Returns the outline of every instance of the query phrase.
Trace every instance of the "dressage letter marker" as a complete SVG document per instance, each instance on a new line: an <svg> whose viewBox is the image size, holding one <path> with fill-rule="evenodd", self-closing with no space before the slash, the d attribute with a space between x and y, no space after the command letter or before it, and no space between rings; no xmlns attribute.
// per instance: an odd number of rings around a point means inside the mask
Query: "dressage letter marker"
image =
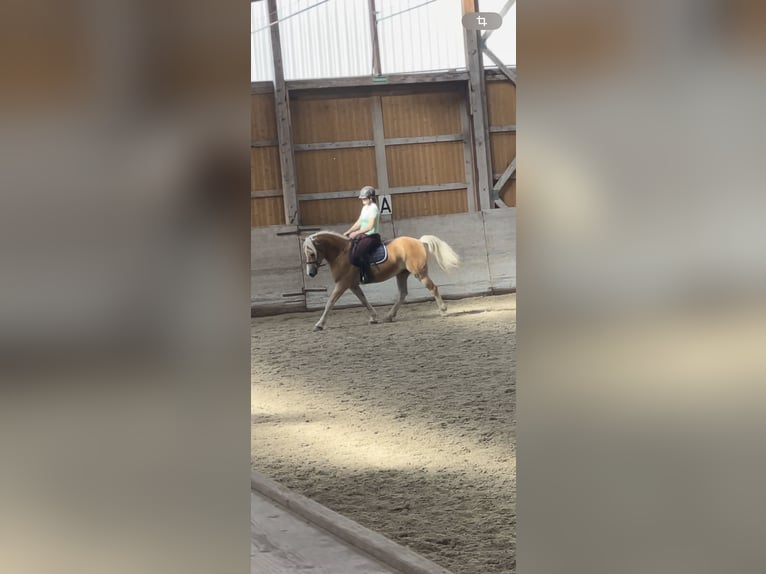
<svg viewBox="0 0 766 574"><path fill-rule="evenodd" d="M391 199L391 195L381 195L380 198L380 215L392 215Z"/></svg>

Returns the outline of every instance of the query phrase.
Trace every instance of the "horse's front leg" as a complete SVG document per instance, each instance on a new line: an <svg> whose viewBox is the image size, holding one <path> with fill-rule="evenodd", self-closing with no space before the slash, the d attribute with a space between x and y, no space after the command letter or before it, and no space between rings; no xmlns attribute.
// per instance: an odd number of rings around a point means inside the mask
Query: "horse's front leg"
<svg viewBox="0 0 766 574"><path fill-rule="evenodd" d="M364 293L359 285L350 288L351 290L356 296L365 306L369 312L370 317L369 322L372 323L377 323L378 321L376 312L367 299Z"/></svg>
<svg viewBox="0 0 766 574"><path fill-rule="evenodd" d="M347 288L346 286L340 283L336 283L330 297L327 302L323 313L319 320L315 325L313 329L315 331L322 330L329 312L337 301Z"/></svg>

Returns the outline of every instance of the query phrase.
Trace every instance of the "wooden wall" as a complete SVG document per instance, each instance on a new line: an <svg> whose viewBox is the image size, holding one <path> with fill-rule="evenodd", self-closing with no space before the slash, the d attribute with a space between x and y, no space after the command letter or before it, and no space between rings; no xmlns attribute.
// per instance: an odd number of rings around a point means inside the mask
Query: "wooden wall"
<svg viewBox="0 0 766 574"><path fill-rule="evenodd" d="M382 194L390 194L394 220L471 212L478 208L465 82L446 82L442 84L369 87L363 90L343 88L291 92L291 123L295 163L296 188L302 224L310 226L350 225L358 216L360 205L355 193L364 185L373 185ZM273 93L262 93L252 93L251 200L251 226L256 227L285 224ZM487 91L493 170L496 180L516 156L515 109L515 86L508 81L487 81ZM515 175L506 184L499 195L508 206L516 206Z"/></svg>
<svg viewBox="0 0 766 574"><path fill-rule="evenodd" d="M251 93L251 226L255 227L285 224L279 152L277 137L274 93ZM263 198L264 194L271 195Z"/></svg>
<svg viewBox="0 0 766 574"><path fill-rule="evenodd" d="M433 234L448 242L462 258L460 268L445 273L434 263L429 266L429 273L444 297L460 297L511 291L516 288L515 238L516 210L512 208L467 213L411 218L393 222L383 222L382 234L389 238L405 235L418 237L424 234ZM317 310L323 308L333 287L333 281L327 267L323 267L314 279L306 276L301 254L302 239L309 234L276 236L277 231L287 232L296 228L280 227L253 229L251 233L251 307L254 315L303 310ZM367 299L374 305L392 305L396 296L395 280L363 286ZM431 295L420 282L411 277L408 281L409 301L433 299ZM360 306L359 302L353 294L347 292L339 300L337 306ZM327 230L342 231L345 225L326 225ZM308 290L304 295L299 295L304 288ZM310 328L311 321L307 321L306 329Z"/></svg>
<svg viewBox="0 0 766 574"><path fill-rule="evenodd" d="M487 93L490 134L490 141L494 179L497 180L516 155L516 88L510 81L487 81ZM516 207L516 178L515 173L500 191L500 198L509 206Z"/></svg>

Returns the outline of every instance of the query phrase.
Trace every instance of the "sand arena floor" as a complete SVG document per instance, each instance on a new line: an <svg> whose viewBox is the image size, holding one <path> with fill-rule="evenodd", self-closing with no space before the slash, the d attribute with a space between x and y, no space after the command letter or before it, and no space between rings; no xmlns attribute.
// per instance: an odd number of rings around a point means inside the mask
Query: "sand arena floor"
<svg viewBox="0 0 766 574"><path fill-rule="evenodd" d="M291 488L420 553L457 574L515 573L516 482L515 417L516 296L505 295L449 301L448 317L440 317L434 302L404 304L395 323L368 325L366 310L359 308L333 311L323 332L310 331L320 312L290 314L252 319L252 466ZM388 309L378 307L379 317Z"/></svg>

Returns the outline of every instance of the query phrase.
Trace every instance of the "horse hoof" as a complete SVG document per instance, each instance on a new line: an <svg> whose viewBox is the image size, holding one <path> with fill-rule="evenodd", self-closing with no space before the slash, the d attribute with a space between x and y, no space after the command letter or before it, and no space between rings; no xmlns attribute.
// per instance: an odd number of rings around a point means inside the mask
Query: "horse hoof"
<svg viewBox="0 0 766 574"><path fill-rule="evenodd" d="M389 316L384 317L384 322L393 322L394 318L395 317Z"/></svg>
<svg viewBox="0 0 766 574"><path fill-rule="evenodd" d="M376 318L371 318L369 321L370 324L378 324L378 319Z"/></svg>
<svg viewBox="0 0 766 574"><path fill-rule="evenodd" d="M314 333L315 332L324 330L322 329L324 328L320 325L315 325L313 328Z"/></svg>

